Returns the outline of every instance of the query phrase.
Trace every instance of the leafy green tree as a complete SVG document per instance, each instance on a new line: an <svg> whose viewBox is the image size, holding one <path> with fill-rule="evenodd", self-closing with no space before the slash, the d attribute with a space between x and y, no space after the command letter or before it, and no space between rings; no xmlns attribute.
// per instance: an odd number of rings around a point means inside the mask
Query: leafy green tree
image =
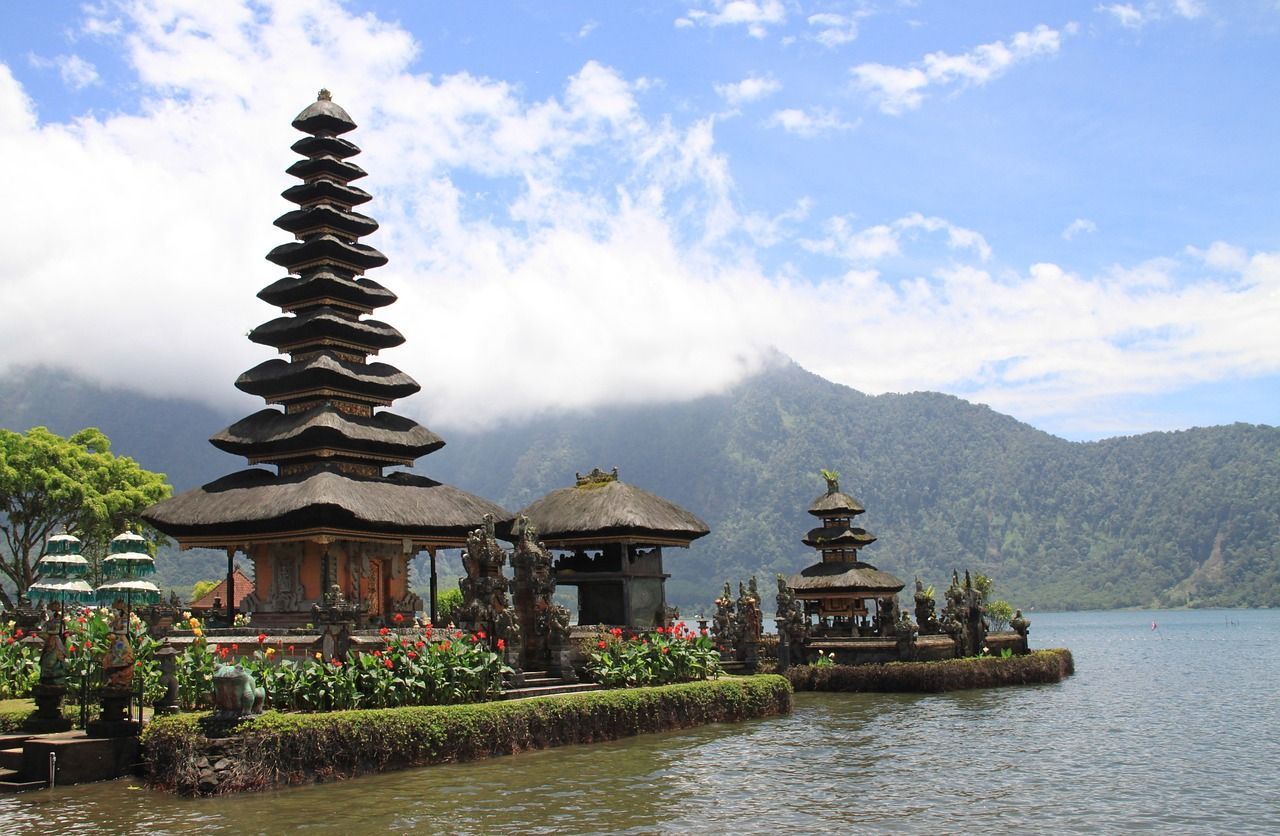
<svg viewBox="0 0 1280 836"><path fill-rule="evenodd" d="M201 599L219 585L219 581L213 580L199 580L192 586L190 601L195 602Z"/></svg>
<svg viewBox="0 0 1280 836"><path fill-rule="evenodd" d="M164 475L142 469L134 459L112 455L108 438L97 428L87 428L65 439L43 427L35 427L24 434L0 429L0 534L4 548L0 550L0 570L21 597L36 578L35 566L43 555L47 538L62 526L84 541L83 552L95 568L91 583L96 581L97 567L112 537L129 524L155 544L161 535L140 523L141 510L171 495ZM0 603L13 605L8 591L0 587Z"/></svg>

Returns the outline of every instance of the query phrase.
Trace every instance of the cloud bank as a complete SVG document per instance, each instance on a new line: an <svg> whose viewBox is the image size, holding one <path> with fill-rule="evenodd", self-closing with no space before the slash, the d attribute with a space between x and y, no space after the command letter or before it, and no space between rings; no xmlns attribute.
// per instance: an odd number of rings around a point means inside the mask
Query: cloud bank
<svg viewBox="0 0 1280 836"><path fill-rule="evenodd" d="M771 216L739 207L730 161L716 148L716 116L646 118L641 107L650 83L587 60L550 97L534 100L506 81L459 73L431 77L411 70L418 45L405 30L325 0L254 4L173 4L157 0L86 19L84 32L121 51L142 94L134 111L47 122L9 68L0 63L0 154L11 161L12 198L0 210L0 287L7 304L0 370L42 363L66 366L105 384L242 406L250 402L230 385L239 373L271 356L242 335L278 313L253 297L281 274L262 255L288 237L270 223L291 206L280 198L297 133L287 123L325 85L363 127L353 134L382 229L366 240L389 255L391 264L370 274L401 296L379 316L402 330L409 342L382 358L418 378L425 391L395 407L437 428L491 425L548 410L698 396L721 390L772 361L775 347L821 375L872 393L930 388L956 392L1025 418L1080 415L1118 394L1170 391L1204 381L1280 373L1280 253L1248 252L1227 242L1202 242L1154 260L1086 276L1053 262L1007 269L981 232L924 212L863 222L849 215L812 217L807 200ZM1057 36L1042 32L997 50L933 59L939 82L991 79L1017 59L1049 51ZM796 254L770 270L764 256L779 249Z"/></svg>

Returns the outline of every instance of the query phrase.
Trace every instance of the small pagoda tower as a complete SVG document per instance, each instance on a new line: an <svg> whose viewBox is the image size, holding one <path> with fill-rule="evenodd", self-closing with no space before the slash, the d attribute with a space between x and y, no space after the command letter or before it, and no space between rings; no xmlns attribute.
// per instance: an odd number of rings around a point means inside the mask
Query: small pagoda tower
<svg viewBox="0 0 1280 836"><path fill-rule="evenodd" d="M99 603L111 606L118 601L124 601L126 613L130 612L134 604L154 604L160 600L160 591L154 583L144 578L155 573L154 560L142 536L126 529L109 543L108 555L103 559L102 572L106 581L96 589Z"/></svg>
<svg viewBox="0 0 1280 836"><path fill-rule="evenodd" d="M802 543L820 551L821 561L790 577L785 584L803 604L806 615L816 615L820 622L814 634L828 636L891 635L897 619L896 596L905 586L903 581L858 559L858 551L877 540L868 531L853 524L854 517L865 512L865 508L854 498L840 491L837 474L822 471L828 489L812 503L807 512L821 519L821 525L811 530L802 538Z"/></svg>
<svg viewBox="0 0 1280 836"><path fill-rule="evenodd" d="M245 457L255 466L148 508L143 517L185 547L210 547L246 553L255 565L255 591L237 604L261 625L295 626L311 620L311 610L335 586L374 620L413 615L423 603L409 588L408 562L417 551L462 546L488 513L502 525L512 516L496 504L423 477L386 469L408 465L443 446L444 440L416 422L386 410L395 400L416 393L421 387L399 368L369 359L405 340L390 324L365 317L395 301L395 294L363 275L388 261L382 253L358 240L378 229L377 221L352 209L372 199L369 193L351 184L366 173L349 160L361 150L342 136L357 126L326 90L291 123L306 136L291 146L302 158L286 170L302 181L281 194L299 207L274 221L297 239L274 248L266 258L290 272L257 295L285 314L253 329L248 338L289 357L264 362L240 375L236 388L264 398L268 406L211 437L216 448Z"/></svg>
<svg viewBox="0 0 1280 836"><path fill-rule="evenodd" d="M88 561L81 553L82 543L78 538L68 533L62 533L49 537L44 555L37 564L38 580L28 588L27 596L36 601L44 601L57 604L57 612L61 615L66 603L88 603L96 599L95 591L84 578L90 568Z"/></svg>

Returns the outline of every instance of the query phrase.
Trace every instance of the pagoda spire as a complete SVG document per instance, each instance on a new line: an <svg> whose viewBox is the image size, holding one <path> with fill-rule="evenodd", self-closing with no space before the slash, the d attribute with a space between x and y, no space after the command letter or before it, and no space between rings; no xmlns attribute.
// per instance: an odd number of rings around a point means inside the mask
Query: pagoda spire
<svg viewBox="0 0 1280 836"><path fill-rule="evenodd" d="M442 447L444 441L414 421L377 409L420 390L413 378L392 366L368 358L404 342L403 334L387 323L364 317L396 299L387 289L363 277L365 272L388 263L385 255L358 239L377 230L377 221L352 209L370 199L367 193L349 184L367 173L349 160L361 150L340 136L357 126L326 89L292 121L295 128L308 135L291 147L303 157L286 170L304 182L284 190L283 197L299 206L276 219L275 225L296 239L273 248L265 257L291 273L258 294L285 314L252 329L248 339L290 356L264 362L240 375L235 386L283 408L261 410L211 438L220 449L245 456L251 464L277 464L282 475L300 474L333 467L356 476L380 476L387 465L410 465L419 457Z"/></svg>

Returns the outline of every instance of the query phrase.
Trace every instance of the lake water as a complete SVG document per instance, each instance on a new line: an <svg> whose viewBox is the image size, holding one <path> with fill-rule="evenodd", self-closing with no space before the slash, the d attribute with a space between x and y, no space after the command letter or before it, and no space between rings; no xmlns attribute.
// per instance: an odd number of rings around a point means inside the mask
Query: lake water
<svg viewBox="0 0 1280 836"><path fill-rule="evenodd" d="M0 831L7 833L489 833L572 833L1056 832L1280 833L1280 610L1032 614L1032 646L1072 648L1078 673L1061 684L922 696L800 694L791 716L388 774L345 782L229 798L182 799L141 789L131 780L0 797Z"/></svg>

